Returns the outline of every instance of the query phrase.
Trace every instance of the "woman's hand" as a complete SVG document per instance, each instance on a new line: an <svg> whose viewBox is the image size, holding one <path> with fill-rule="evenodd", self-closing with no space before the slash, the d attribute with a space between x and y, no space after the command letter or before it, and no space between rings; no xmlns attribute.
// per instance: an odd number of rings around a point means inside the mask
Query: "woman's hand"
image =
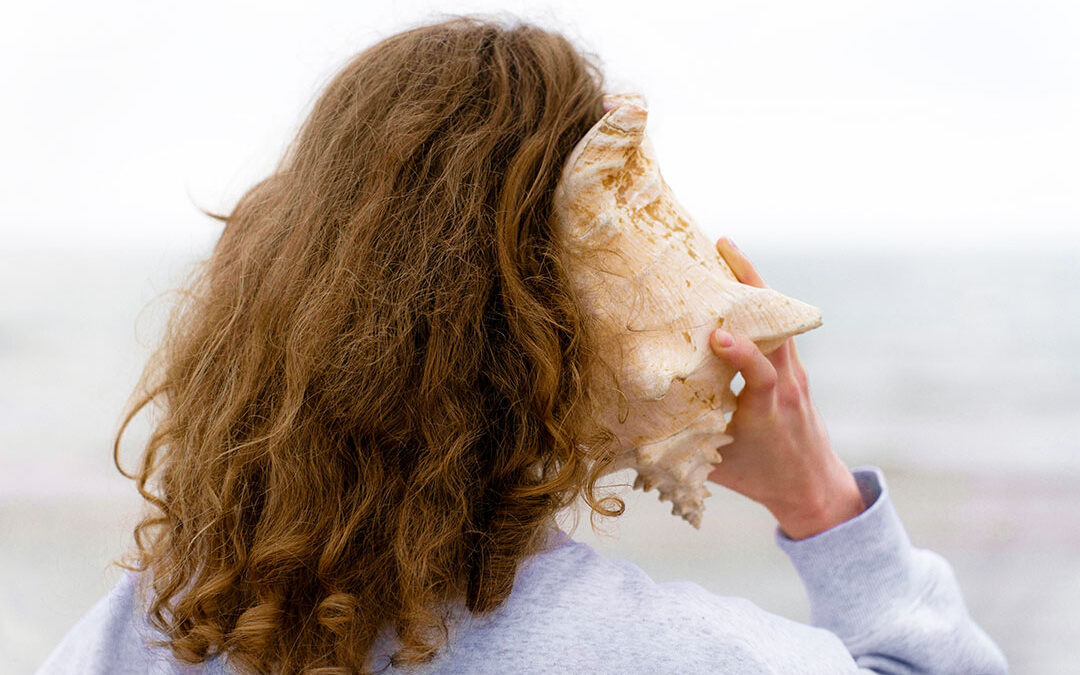
<svg viewBox="0 0 1080 675"><path fill-rule="evenodd" d="M729 488L765 506L777 519L780 527L791 539L803 539L817 534L854 517L866 509L852 474L832 449L824 424L809 395L807 377L791 338L766 356L749 339L717 329L710 339L710 346L715 354L741 373L746 384L737 397L737 406L727 430L735 440L720 449L723 459L708 476L709 480ZM747 258L726 237L717 241L717 248L740 282L757 287L767 287Z"/></svg>

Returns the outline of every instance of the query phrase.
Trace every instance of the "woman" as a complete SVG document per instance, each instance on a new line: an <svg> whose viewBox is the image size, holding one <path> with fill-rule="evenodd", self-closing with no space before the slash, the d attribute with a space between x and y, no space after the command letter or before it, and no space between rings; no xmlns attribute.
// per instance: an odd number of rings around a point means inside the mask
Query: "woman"
<svg viewBox="0 0 1080 675"><path fill-rule="evenodd" d="M849 471L832 451L791 340L766 358L749 340L717 331L710 346L746 379L730 429L735 439L710 479L762 503L778 518L777 543L791 556L811 595L813 627L774 616L741 599L714 596L693 583L656 584L632 564L606 559L557 530L554 517L581 496L599 515L619 516L622 500L596 498L596 482L616 453L611 432L599 426L588 370L598 352L552 236L551 196L566 156L604 112L600 69L561 36L530 26L465 17L401 32L357 55L327 86L276 170L246 194L227 217L221 238L175 311L115 443L135 414L152 402L163 410L133 478L152 511L137 526L129 573L66 635L41 672L806 673L1002 673L1007 669L1000 651L969 617L948 564L931 552L911 548L876 467ZM725 239L717 247L744 284L764 285L748 260Z"/></svg>

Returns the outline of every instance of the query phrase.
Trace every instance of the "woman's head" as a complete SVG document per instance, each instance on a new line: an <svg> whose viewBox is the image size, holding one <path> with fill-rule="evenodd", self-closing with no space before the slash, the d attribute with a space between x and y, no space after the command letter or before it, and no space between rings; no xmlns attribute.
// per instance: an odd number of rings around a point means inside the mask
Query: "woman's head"
<svg viewBox="0 0 1080 675"><path fill-rule="evenodd" d="M527 24L461 17L395 34L352 58L328 84L274 172L249 190L228 215L218 244L185 289L115 441L140 409L153 402L162 410L133 479L154 510L136 527L135 568L149 570L150 615L179 657L196 662L224 650L235 664L284 672L361 663L383 623L399 631L402 663L423 661L437 649L443 637L441 603L461 597L472 611L490 610L508 596L518 561L535 550L552 515L581 496L599 513L618 515L594 496L595 482L614 454L611 432L597 425L594 398L584 375L595 354L588 323L563 268L552 225L551 196L565 159L575 144L602 115L602 76L597 66L561 36Z"/></svg>

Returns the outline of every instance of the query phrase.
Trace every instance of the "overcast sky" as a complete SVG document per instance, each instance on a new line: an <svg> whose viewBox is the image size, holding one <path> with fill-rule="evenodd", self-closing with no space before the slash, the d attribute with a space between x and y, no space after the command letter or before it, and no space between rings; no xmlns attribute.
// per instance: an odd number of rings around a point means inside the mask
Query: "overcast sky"
<svg viewBox="0 0 1080 675"><path fill-rule="evenodd" d="M199 2L169 3L104 0L20 3L6 9L0 28L0 134L0 223L5 247L85 246L138 250L209 246L221 225L199 214L195 205L224 210L271 168L323 85L349 57L378 40L438 12L505 11L562 31L603 60L611 89L642 91L650 105L649 130L667 181L706 232L754 246L889 247L961 246L1080 247L1080 4L1074 0L791 1L635 2Z"/></svg>

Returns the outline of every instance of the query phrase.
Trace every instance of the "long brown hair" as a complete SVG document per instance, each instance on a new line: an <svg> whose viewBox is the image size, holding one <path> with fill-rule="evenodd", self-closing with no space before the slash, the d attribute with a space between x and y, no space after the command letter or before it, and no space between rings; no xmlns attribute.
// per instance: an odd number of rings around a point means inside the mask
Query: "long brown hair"
<svg viewBox="0 0 1080 675"><path fill-rule="evenodd" d="M447 637L443 604L459 598L471 612L489 612L509 596L518 562L542 547L541 535L556 513L582 497L595 514L620 515L624 505L617 497L596 498L597 480L615 455L610 431L599 425L594 395L585 376L596 355L588 323L565 272L553 226L552 193L569 150L602 115L603 78L593 56L576 49L565 37L532 25L469 15L420 26L390 36L352 58L326 86L275 170L246 193L228 215L207 214L226 222L212 254L195 268L144 372L114 441L114 461L149 503L125 566L143 573L149 618L177 658L193 664L224 653L232 665L262 672L360 672L381 626L391 626L402 643L393 663L410 666L432 659ZM120 439L135 414L153 402L161 412L135 471L126 473L119 460Z"/></svg>

